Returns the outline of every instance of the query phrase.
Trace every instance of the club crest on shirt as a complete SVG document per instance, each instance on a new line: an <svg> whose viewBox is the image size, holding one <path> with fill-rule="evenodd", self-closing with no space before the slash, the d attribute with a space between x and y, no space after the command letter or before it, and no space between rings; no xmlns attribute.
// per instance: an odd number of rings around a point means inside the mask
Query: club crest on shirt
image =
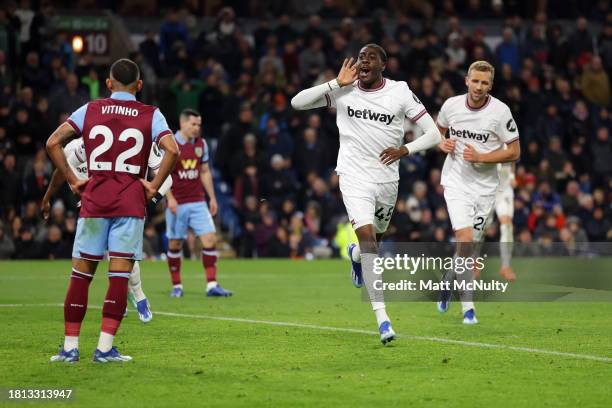
<svg viewBox="0 0 612 408"><path fill-rule="evenodd" d="M202 157L203 153L203 151L202 147L195 147L195 153L198 158Z"/></svg>

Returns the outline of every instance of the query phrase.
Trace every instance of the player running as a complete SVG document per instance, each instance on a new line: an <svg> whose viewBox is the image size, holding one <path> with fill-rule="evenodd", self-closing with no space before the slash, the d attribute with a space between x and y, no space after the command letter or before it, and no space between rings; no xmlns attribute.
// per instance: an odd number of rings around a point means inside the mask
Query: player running
<svg viewBox="0 0 612 408"><path fill-rule="evenodd" d="M113 344L127 304L128 282L135 260L141 260L145 210L147 201L153 198L164 180L168 177L178 156L178 148L164 117L157 108L136 101L135 94L143 87L138 67L132 60L120 59L111 65L110 78L106 79L107 88L112 92L110 98L95 100L76 110L47 140L47 150L52 161L69 184L73 192L81 195L81 209L73 249L72 274L64 305L65 339L57 355L52 357L51 361L75 362L79 360L78 342L81 325L87 309L89 286L98 264L108 249L109 257L109 285L102 310L101 334L92 360L100 363L128 361L133 358L121 354ZM88 179L80 179L72 170L62 149L68 142L82 136L85 145ZM159 144L165 152L158 171L151 183L146 181L147 161L153 143Z"/></svg>
<svg viewBox="0 0 612 408"><path fill-rule="evenodd" d="M361 287L364 282L377 320L382 343L386 344L394 339L395 335L386 311L383 293L374 289L374 262L378 252L378 242L387 228L397 199L399 174L397 161L400 157L427 149L440 143L440 135L432 119L420 101L403 81L394 81L383 77L387 56L383 48L376 44L367 44L360 50L357 61L353 65L353 59L345 59L337 78L326 83L301 91L291 101L293 108L303 110L328 106L336 108L340 142L336 171L340 177L340 187L347 212L359 241L359 246L355 245L348 248L352 261L352 274L354 286ZM405 117L416 123L424 132L423 136L403 146Z"/></svg>
<svg viewBox="0 0 612 408"><path fill-rule="evenodd" d="M180 277L183 240L187 238L188 228L191 228L200 240L202 247L202 261L207 281L206 296L224 297L231 296L232 292L221 287L217 282L216 274L217 270L216 232L213 217L217 212L217 203L213 183L212 174L209 167L209 152L207 143L200 135L202 119L200 114L196 110L187 109L180 113L179 119L180 129L173 137L180 146L180 156L172 173L173 184L171 190L167 194L166 225L167 236L169 240L167 258L173 286L170 297L183 297L183 288ZM205 199L208 195L208 205Z"/></svg>
<svg viewBox="0 0 612 408"><path fill-rule="evenodd" d="M454 230L457 243L456 262L456 270L447 271L443 279L452 283L454 279L470 282L473 278L472 271L458 273L464 270L462 262L457 261L458 258L472 257L475 250L474 243L480 243L484 237L484 231L495 204L495 198L499 183L497 163L507 163L517 161L520 156L520 147L517 126L507 105L488 94L493 85L494 67L486 61L475 61L469 68L466 80L467 94L451 97L443 104L437 119L437 125L442 135L447 135L439 146L447 155L442 171L441 180L452 226ZM477 322L471 291L461 291L460 296L465 324L476 324ZM439 312L446 312L449 307L451 291L442 291L438 305Z"/></svg>
<svg viewBox="0 0 612 408"><path fill-rule="evenodd" d="M514 281L516 276L512 269L511 264L513 245L513 235L514 193L515 174L514 171L515 165L510 163L498 164L499 182L499 187L496 193L495 204L495 211L500 224L500 252L501 264L500 275L508 281Z"/></svg>
<svg viewBox="0 0 612 408"><path fill-rule="evenodd" d="M139 318L143 323L147 323L151 321L153 317L150 306L142 287L139 261L135 261L134 266L129 279L129 291L128 298L132 303L138 312ZM86 180L88 175L85 149L83 139L79 138L69 142L64 148L64 154L71 169L79 179ZM61 172L55 168L48 187L42 200L41 207L44 220L48 219L50 207L50 199L65 181ZM159 168L163 155L157 146L153 144L148 161L148 168L154 172ZM172 177L167 177L162 184L157 195L154 199L156 203L168 191L172 183ZM80 201L76 206L80 208Z"/></svg>

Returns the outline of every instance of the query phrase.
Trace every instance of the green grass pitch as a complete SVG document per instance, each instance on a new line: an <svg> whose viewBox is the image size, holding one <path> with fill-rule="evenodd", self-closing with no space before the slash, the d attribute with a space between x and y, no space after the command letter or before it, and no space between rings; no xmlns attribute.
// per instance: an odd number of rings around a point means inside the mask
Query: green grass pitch
<svg viewBox="0 0 612 408"><path fill-rule="evenodd" d="M141 324L133 308L123 322L116 343L121 351L134 357L133 363L96 365L90 361L97 342L101 314L100 309L107 284L106 263L101 264L90 291L90 307L85 320L80 340L81 361L75 365L51 364L49 359L63 339L63 304L71 263L62 261L26 262L0 262L0 319L2 330L0 350L0 386L5 394L0 404L11 407L23 404L6 401L6 388L73 388L74 401L49 403L56 407L166 407L170 406L243 407L304 407L308 406L357 407L562 407L609 407L612 396L612 303L566 302L534 303L482 303L478 305L479 325L462 326L459 304L453 304L449 313L440 316L431 302L390 302L387 307L399 338L388 347L380 345L371 308L351 285L346 261L230 260L219 262L219 282L236 293L231 299L205 298L203 272L200 262L183 262L184 299L169 298L170 281L165 262L143 262L142 270L143 287L152 304L155 319L148 325Z"/></svg>

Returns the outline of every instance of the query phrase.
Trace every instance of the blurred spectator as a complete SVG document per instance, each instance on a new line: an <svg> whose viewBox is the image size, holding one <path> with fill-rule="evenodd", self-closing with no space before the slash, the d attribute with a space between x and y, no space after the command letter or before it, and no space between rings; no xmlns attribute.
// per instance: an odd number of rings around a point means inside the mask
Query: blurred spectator
<svg viewBox="0 0 612 408"><path fill-rule="evenodd" d="M15 251L15 247L13 241L10 237L6 235L4 225L0 222L0 259L10 259Z"/></svg>
<svg viewBox="0 0 612 408"><path fill-rule="evenodd" d="M610 79L608 73L603 69L602 59L598 56L594 56L584 70L581 79L581 89L583 94L588 101L599 106L608 106L610 102Z"/></svg>

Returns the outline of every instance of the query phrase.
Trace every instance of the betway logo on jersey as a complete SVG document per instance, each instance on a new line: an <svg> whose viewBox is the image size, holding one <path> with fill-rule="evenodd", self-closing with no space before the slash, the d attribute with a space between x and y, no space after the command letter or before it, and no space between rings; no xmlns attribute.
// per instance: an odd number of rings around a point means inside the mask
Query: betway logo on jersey
<svg viewBox="0 0 612 408"><path fill-rule="evenodd" d="M384 123L388 125L392 122L396 115L392 115L374 112L368 109L360 109L362 110L354 109L347 105L347 112L349 117L353 117L361 119L372 120L372 121Z"/></svg>
<svg viewBox="0 0 612 408"><path fill-rule="evenodd" d="M116 114L135 117L138 116L139 113L137 109L127 107L123 106L113 105L109 105L107 106L102 106L102 114Z"/></svg>
<svg viewBox="0 0 612 408"><path fill-rule="evenodd" d="M181 165L183 169L178 171L179 179L196 179L198 176L198 170L196 169L197 163L197 159L185 159L181 161Z"/></svg>
<svg viewBox="0 0 612 408"><path fill-rule="evenodd" d="M464 130L458 130L450 127L450 135L460 138L471 139L485 143L486 143L490 136L490 134L486 133L478 133L463 129Z"/></svg>

